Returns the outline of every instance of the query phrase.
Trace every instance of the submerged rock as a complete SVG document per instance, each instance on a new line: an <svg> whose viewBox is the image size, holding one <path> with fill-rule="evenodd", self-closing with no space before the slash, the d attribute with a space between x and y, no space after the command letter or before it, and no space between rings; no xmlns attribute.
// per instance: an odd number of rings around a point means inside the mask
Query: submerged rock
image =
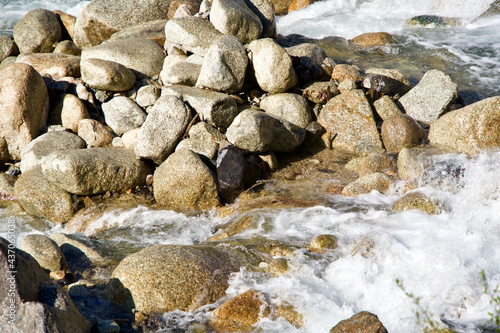
<svg viewBox="0 0 500 333"><path fill-rule="evenodd" d="M374 32L372 33L365 33L357 36L349 40L349 42L357 46L365 48L366 47L381 46L389 44L395 44L396 40L392 36L391 34L384 32Z"/></svg>
<svg viewBox="0 0 500 333"><path fill-rule="evenodd" d="M380 321L376 315L369 312L364 311L356 314L350 318L340 322L330 330L330 333L358 332L361 333L387 333L387 330Z"/></svg>
<svg viewBox="0 0 500 333"><path fill-rule="evenodd" d="M437 198L429 196L421 192L409 192L399 199L394 202L393 209L394 211L398 212L415 209L432 215L440 214L444 209L445 207L443 201Z"/></svg>

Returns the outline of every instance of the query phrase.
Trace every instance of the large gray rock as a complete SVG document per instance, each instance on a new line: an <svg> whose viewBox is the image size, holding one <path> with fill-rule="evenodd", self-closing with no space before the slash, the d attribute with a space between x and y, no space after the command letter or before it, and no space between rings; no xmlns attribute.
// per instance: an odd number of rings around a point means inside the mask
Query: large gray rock
<svg viewBox="0 0 500 333"><path fill-rule="evenodd" d="M56 185L48 181L46 177L44 176L40 167L36 167L22 174L16 182L14 188L15 194L23 208L30 214L47 219L53 222L60 223L66 223L74 214L73 201L71 196L68 192Z"/></svg>
<svg viewBox="0 0 500 333"><path fill-rule="evenodd" d="M19 160L22 149L30 142L37 137L42 129L46 124L48 113L49 102L47 88L40 74L31 66L24 64L10 64L0 70L0 108L2 112L0 119L0 137L4 138L7 144L9 153L12 159Z"/></svg>
<svg viewBox="0 0 500 333"><path fill-rule="evenodd" d="M462 152L469 154L476 154L483 150L496 149L500 146L500 96L495 96L472 104L465 107L448 113L432 123L429 132L429 139L431 143L447 146Z"/></svg>
<svg viewBox="0 0 500 333"><path fill-rule="evenodd" d="M177 85L173 85L165 88L162 93L175 95L180 94L187 103L200 115L200 119L218 128L228 128L238 113L237 105L233 98L225 94L202 89Z"/></svg>
<svg viewBox="0 0 500 333"><path fill-rule="evenodd" d="M449 76L438 70L431 70L425 73L425 74L417 85L402 97L399 100L406 113L416 120L425 123L430 123L434 121L447 111L450 105L457 99L458 95L457 85L451 81Z"/></svg>
<svg viewBox="0 0 500 333"><path fill-rule="evenodd" d="M146 113L132 100L124 96L116 96L107 102L102 104L102 109L107 125L119 136L130 130L141 126L146 119Z"/></svg>
<svg viewBox="0 0 500 333"><path fill-rule="evenodd" d="M298 81L297 75L292 65L292 61L287 52L272 39L266 38L253 41L247 46L250 51L249 58L253 68L258 85L264 90L271 93L279 93L287 90L294 86Z"/></svg>
<svg viewBox="0 0 500 333"><path fill-rule="evenodd" d="M327 147L336 148L355 154L362 154L379 151L383 150L379 134L376 125L371 107L366 98L362 90L346 91L328 101L318 117L318 122L328 131L324 134L323 139Z"/></svg>
<svg viewBox="0 0 500 333"><path fill-rule="evenodd" d="M26 53L18 56L15 63L24 63L33 67L42 75L49 75L55 79L71 76L72 77L80 77L81 72L80 69L80 57L72 55L53 53Z"/></svg>
<svg viewBox="0 0 500 333"><path fill-rule="evenodd" d="M231 35L235 36L244 44L250 43L252 41L260 38L262 34L263 28L260 18L247 6L244 0L214 0L211 7L210 15L210 19L215 28L226 35Z"/></svg>
<svg viewBox="0 0 500 333"><path fill-rule="evenodd" d="M185 55L170 55L165 58L163 68L160 74L160 79L163 84L177 84L191 86L195 85L200 73L201 68L201 64L192 63L187 61L188 57Z"/></svg>
<svg viewBox="0 0 500 333"><path fill-rule="evenodd" d="M202 210L211 209L220 205L220 202L217 190L217 183L213 174L196 153L187 149L180 149L169 156L167 160L160 165L155 172L154 177L154 195L157 202L168 207L180 210L192 210L190 209Z"/></svg>
<svg viewBox="0 0 500 333"><path fill-rule="evenodd" d="M10 242L0 237L0 278L5 282L0 284L0 325L3 331L11 333L24 333L28 332L39 333L53 332L70 333L86 333L90 332L91 325L79 311L66 291L60 287L50 283L48 276L32 256L25 252L11 247ZM14 260L9 256L14 251ZM9 267L12 260L15 266Z"/></svg>
<svg viewBox="0 0 500 333"><path fill-rule="evenodd" d="M221 32L216 29L210 21L205 20L200 17L184 17L182 18L175 18L168 21L165 26L165 31L166 41L178 45L183 49L203 56L207 51L211 44L222 35Z"/></svg>
<svg viewBox="0 0 500 333"><path fill-rule="evenodd" d="M104 193L107 191L114 192L124 192L139 185L143 184L150 170L146 163L136 159L135 154L129 150L120 148L88 148L90 149L69 150L54 152L47 157L42 164L42 169L44 174L51 182L56 184L71 193L81 195L90 195Z"/></svg>
<svg viewBox="0 0 500 333"><path fill-rule="evenodd" d="M204 58L204 60L196 86L208 88L216 90L232 92L238 92L242 88L245 77L245 73L248 63L248 57L245 49L242 43L234 36L222 36L214 43L210 47Z"/></svg>
<svg viewBox="0 0 500 333"><path fill-rule="evenodd" d="M291 152L302 143L305 137L305 131L304 129L285 120L273 116L261 111L248 109L243 111L236 117L231 125L227 130L226 135L229 142L240 148L255 152L266 152L270 151L283 152Z"/></svg>
<svg viewBox="0 0 500 333"><path fill-rule="evenodd" d="M132 71L126 67L118 63L100 59L91 58L81 62L81 70L82 80L90 87L96 89L119 92L128 90L132 88L136 81L136 77Z"/></svg>
<svg viewBox="0 0 500 333"><path fill-rule="evenodd" d="M10 56L15 56L19 53L18 48L13 39L10 37L6 35L0 35L0 62L4 60L6 58Z"/></svg>
<svg viewBox="0 0 500 333"><path fill-rule="evenodd" d="M187 106L178 98L173 96L161 96L155 103L141 128L136 140L134 151L137 156L153 160L156 164L161 164L174 150L179 138L183 135L191 119L191 112Z"/></svg>
<svg viewBox="0 0 500 333"><path fill-rule="evenodd" d="M306 128L312 120L312 114L306 99L299 95L291 93L282 93L280 94L271 95L261 100L260 106L265 112L286 120L300 127Z"/></svg>
<svg viewBox="0 0 500 333"><path fill-rule="evenodd" d="M113 273L112 278L118 279L124 287L130 291L136 310L147 313L172 311L178 309L191 312L201 306L215 302L224 295L228 285L228 279L231 273L239 271L241 266L247 266L249 261L241 254L229 248L198 245L187 246L167 245L156 245L142 250L123 259Z"/></svg>
<svg viewBox="0 0 500 333"><path fill-rule="evenodd" d="M61 40L61 28L56 14L48 10L42 9L35 9L28 12L14 27L13 35L16 43L21 53L33 52L42 53L51 53L54 49L54 45Z"/></svg>
<svg viewBox="0 0 500 333"><path fill-rule="evenodd" d="M21 159L20 168L23 173L40 165L43 158L53 152L66 149L81 149L86 147L85 141L77 135L63 131L54 131L52 132L48 132L38 137L25 146L21 153Z"/></svg>
<svg viewBox="0 0 500 333"><path fill-rule="evenodd" d="M138 79L149 78L159 74L163 66L163 62L164 58L163 49L159 44L151 40L142 38L130 38L107 43L85 49L82 53L81 58L82 62L92 58L100 59L118 63L130 69L135 74Z"/></svg>
<svg viewBox="0 0 500 333"><path fill-rule="evenodd" d="M204 140L189 138L187 138L180 141L175 150L177 151L183 149L189 149L197 154L202 155L206 157L210 160L214 160L217 156L219 148L219 144L210 140Z"/></svg>
<svg viewBox="0 0 500 333"><path fill-rule="evenodd" d="M55 241L44 235L38 234L31 234L24 237L22 240L19 248L34 257L41 267L50 272L63 271L68 271L68 264L61 250Z"/></svg>
<svg viewBox="0 0 500 333"><path fill-rule="evenodd" d="M75 33L74 40L78 47L82 49L100 44L114 33L130 26L159 19L167 19L171 1L159 0L144 0L140 1L132 0L124 0L118 2L114 0L95 0L83 9L77 19L76 24L74 29Z"/></svg>

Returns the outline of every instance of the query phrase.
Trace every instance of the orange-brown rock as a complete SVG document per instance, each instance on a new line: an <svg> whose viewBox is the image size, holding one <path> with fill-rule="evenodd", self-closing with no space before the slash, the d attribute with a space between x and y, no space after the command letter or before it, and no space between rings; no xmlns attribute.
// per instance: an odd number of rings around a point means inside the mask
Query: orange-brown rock
<svg viewBox="0 0 500 333"><path fill-rule="evenodd" d="M387 333L387 330L384 326L380 321L377 316L369 312L364 311L354 315L350 318L340 322L330 330L330 333L343 333L347 332L366 333Z"/></svg>
<svg viewBox="0 0 500 333"><path fill-rule="evenodd" d="M274 6L276 15L281 16L288 14L289 7L293 2L295 0L271 0L271 2L273 5Z"/></svg>
<svg viewBox="0 0 500 333"><path fill-rule="evenodd" d="M307 7L315 2L315 0L294 0L290 5L288 9L288 12L292 12L293 11L302 9Z"/></svg>
<svg viewBox="0 0 500 333"><path fill-rule="evenodd" d="M350 40L349 42L356 45L360 47L366 47L381 46L389 44L395 44L396 40L389 33L383 32L376 32L372 33L365 33L357 36Z"/></svg>
<svg viewBox="0 0 500 333"><path fill-rule="evenodd" d="M382 135L382 139L387 152L390 154L399 153L404 148L410 148L421 144L425 136L423 129L420 126L413 118L405 114L396 114L383 122L381 131Z"/></svg>
<svg viewBox="0 0 500 333"><path fill-rule="evenodd" d="M362 80L363 74L363 73L360 68L354 65L343 64L339 64L334 67L331 78L337 81L341 82L347 79L349 79L353 81L354 82Z"/></svg>
<svg viewBox="0 0 500 333"><path fill-rule="evenodd" d="M76 23L76 17L66 13L59 10L55 10L53 11L57 16L59 20L62 28L62 32L63 40L67 37L70 37L72 40L74 36L74 27Z"/></svg>
<svg viewBox="0 0 500 333"><path fill-rule="evenodd" d="M255 290L252 289L223 303L220 307L214 310L215 318L209 323L219 332L236 332L249 331L254 324L257 323L260 317L269 315L270 310L263 294Z"/></svg>

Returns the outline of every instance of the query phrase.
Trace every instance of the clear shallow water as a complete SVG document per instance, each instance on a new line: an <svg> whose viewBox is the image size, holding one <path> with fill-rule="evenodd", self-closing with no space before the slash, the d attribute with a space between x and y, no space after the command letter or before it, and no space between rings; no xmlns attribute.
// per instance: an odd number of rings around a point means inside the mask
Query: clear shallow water
<svg viewBox="0 0 500 333"><path fill-rule="evenodd" d="M436 217L413 211L393 214L391 207L400 194L395 190L387 195L372 193L355 199L332 196L333 206L270 211L264 209L253 213L259 217L257 227L236 235L232 239L261 237L302 247L289 257L289 271L279 277L243 270L233 276L227 295L236 295L251 288L267 292L273 300L289 301L304 317L304 327L300 330L281 320L273 322L264 319L257 325L266 332L328 332L337 322L364 310L376 313L390 332L418 332L422 329L416 324L415 305L396 284L396 279L402 280L406 290L421 298L421 303L438 322L441 316L463 326L462 332L481 332L488 325L491 308L488 296L484 294L479 271L484 270L490 284L494 286L500 282L500 178L500 152L483 154L470 160L461 155L440 156L437 161L453 162L465 170L462 179L448 178L444 184L434 184L426 178L420 181L420 189L445 201L449 209ZM490 1L381 1L359 1L331 0L322 2L278 20L279 33L298 33L317 38L333 35L348 38L368 31L387 31L393 33L401 43L394 53L424 67L436 67L456 76L455 80L465 88L477 90L482 97L497 95L500 39L498 17L474 20L486 8ZM111 213L95 221L83 231L96 239L100 247L106 252L123 251L121 255L153 244L194 244L202 242L226 221L209 214L198 217L189 217L169 211L153 211L140 207L135 209ZM0 1L0 20L8 30L27 10L39 7L78 12L86 2L74 1ZM407 28L404 23L407 18L420 14L436 14L462 17L464 25L454 28ZM302 248L315 237L322 234L332 234L339 238L339 249L321 256L311 256ZM25 235L36 231L18 220L16 233L18 244ZM177 318L178 322L193 319L189 315L176 312L165 315L170 318ZM7 218L0 223L0 236L7 237ZM45 234L63 231L72 232L59 226L49 226ZM105 225L117 226L113 230L96 232ZM424 58L433 53L438 56L427 64Z"/></svg>

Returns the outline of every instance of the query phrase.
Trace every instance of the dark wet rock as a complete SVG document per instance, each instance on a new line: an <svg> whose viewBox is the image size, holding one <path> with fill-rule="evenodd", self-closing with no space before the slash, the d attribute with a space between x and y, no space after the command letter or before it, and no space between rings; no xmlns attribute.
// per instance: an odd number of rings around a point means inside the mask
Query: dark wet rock
<svg viewBox="0 0 500 333"><path fill-rule="evenodd" d="M90 333L91 324L82 315L66 292L61 287L49 283L49 277L32 256L23 251L13 248L6 239L0 238L0 276L4 282L0 286L0 325L6 332L19 333L31 332L36 333L52 332L71 333ZM8 256L10 254L9 249L14 249L14 259Z"/></svg>
<svg viewBox="0 0 500 333"><path fill-rule="evenodd" d="M445 209L445 205L443 201L435 197L429 196L421 192L409 192L399 199L395 201L393 206L393 210L399 212L409 210L419 210L427 213L431 215L439 214Z"/></svg>
<svg viewBox="0 0 500 333"><path fill-rule="evenodd" d="M340 322L330 330L330 333L342 333L346 332L367 333L387 333L387 330L380 321L376 315L369 312L364 311L356 314L350 318Z"/></svg>
<svg viewBox="0 0 500 333"><path fill-rule="evenodd" d="M363 76L362 81L362 86L369 91L367 92L373 96L376 95L380 96L382 95L393 94L393 81L390 77L383 75L370 73Z"/></svg>
<svg viewBox="0 0 500 333"><path fill-rule="evenodd" d="M172 96L161 96L155 103L148 115L138 134L134 150L135 154L140 157L153 160L156 164L160 164L174 151L179 139L184 133L191 119L191 112L187 106L179 98Z"/></svg>
<svg viewBox="0 0 500 333"><path fill-rule="evenodd" d="M399 100L400 105L402 106L406 113L416 120L425 123L430 123L436 120L447 111L450 106L458 97L457 85L451 81L451 77L438 70L431 70L425 73L425 74L417 85L402 97Z"/></svg>
<svg viewBox="0 0 500 333"><path fill-rule="evenodd" d="M123 259L113 273L112 278L118 279L131 293L135 309L144 313L172 311L178 309L186 311L192 311L204 305L213 303L223 296L228 286L228 278L231 273L239 271L241 266L246 266L252 262L251 257L227 247L219 247L195 245L191 246L163 245L156 245L142 250Z"/></svg>
<svg viewBox="0 0 500 333"><path fill-rule="evenodd" d="M61 28L56 14L48 10L42 9L35 9L28 12L14 27L13 36L14 34L14 39L21 53L35 52L40 53L51 53L54 49L54 45L61 40Z"/></svg>
<svg viewBox="0 0 500 333"><path fill-rule="evenodd" d="M121 148L87 148L89 149L70 150L66 150L53 153L46 158L42 164L43 173L51 182L56 184L71 193L81 195L90 195L108 192L124 192L139 185L144 184L146 177L150 172L148 165L142 161L137 160L135 155L132 151Z"/></svg>
<svg viewBox="0 0 500 333"><path fill-rule="evenodd" d="M72 217L75 212L73 206L73 201L70 193L69 193L55 184L51 183L43 174L40 166L32 168L28 171L23 173L15 183L14 192L19 202L26 211L31 214L36 216L45 218L56 223L62 223L66 222Z"/></svg>
<svg viewBox="0 0 500 333"><path fill-rule="evenodd" d="M391 94L396 95L402 96L408 92L412 87L410 82L407 77L397 70L393 69L374 68L370 68L365 71L366 74L370 74L381 75L386 76L392 79L392 90Z"/></svg>
<svg viewBox="0 0 500 333"><path fill-rule="evenodd" d="M421 144L425 136L424 132L420 125L411 117L405 114L397 114L383 121L381 132L384 145L387 153L392 154L399 153L404 148L410 148Z"/></svg>
<svg viewBox="0 0 500 333"><path fill-rule="evenodd" d="M428 26L439 27L455 27L459 26L463 23L460 18L446 17L434 15L419 15L421 16L416 16L406 21L408 25Z"/></svg>
<svg viewBox="0 0 500 333"><path fill-rule="evenodd" d="M0 98L2 109L2 116L0 120L0 132L7 145L9 155L12 159L19 160L21 157L21 151L25 146L39 135L41 130L46 124L48 114L49 100L46 86L40 74L31 66L24 64L12 64L4 67L0 71Z"/></svg>
<svg viewBox="0 0 500 333"><path fill-rule="evenodd" d="M203 162L198 155L190 150L182 149L170 155L156 170L154 176L154 195L156 200L159 204L180 210L200 209L202 210L211 209L220 205L220 202L217 190L217 183L211 171Z"/></svg>
<svg viewBox="0 0 500 333"><path fill-rule="evenodd" d="M271 151L284 152L288 152L292 151L303 142L305 135L305 130L285 120L275 117L264 112L249 109L242 112L238 115L228 129L226 133L229 142L230 142L239 148L248 150L254 152L266 152Z"/></svg>

